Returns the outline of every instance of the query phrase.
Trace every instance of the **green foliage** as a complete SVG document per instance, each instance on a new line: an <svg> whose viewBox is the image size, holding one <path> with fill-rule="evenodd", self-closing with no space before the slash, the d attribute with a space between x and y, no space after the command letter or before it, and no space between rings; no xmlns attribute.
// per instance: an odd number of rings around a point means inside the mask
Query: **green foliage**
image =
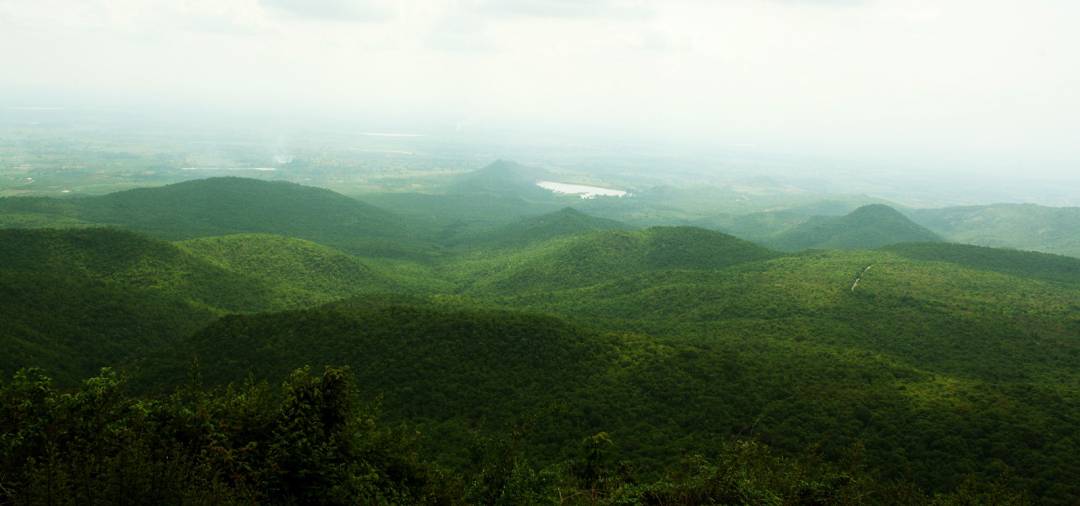
<svg viewBox="0 0 1080 506"><path fill-rule="evenodd" d="M940 494L931 499L909 484L879 483L862 472L854 459L843 469L816 461L778 457L763 444L743 439L714 445L714 458L691 454L654 481L643 481L619 458L618 446L606 432L584 438L577 453L556 464L540 469L533 467L517 443L520 431L508 439L485 438L475 449L473 463L454 472L425 462L409 429L384 427L376 415L359 403L346 369L328 368L319 376L304 368L291 372L277 394L266 383L246 382L217 389L203 389L196 380L161 398L132 397L122 377L107 368L72 392L59 392L39 370L21 370L0 387L0 501L5 504L164 503L227 504L578 504L583 505L722 504L1023 504L1023 497L999 483L985 484L968 478L955 494Z"/></svg>
<svg viewBox="0 0 1080 506"><path fill-rule="evenodd" d="M105 366L142 358L149 350L190 334L219 314L312 306L358 293L397 290L397 284L355 258L303 240L260 235L201 239L174 245L124 231L96 228L59 230L0 230L0 335L0 343L6 352L0 356L0 372L10 372L23 366L48 365L63 385Z"/></svg>
<svg viewBox="0 0 1080 506"><path fill-rule="evenodd" d="M0 502L7 504L163 503L236 504L244 503L287 504L413 504L446 502L439 498L447 489L432 469L416 460L416 454L399 435L375 425L375 419L356 405L347 375L341 370L328 368L321 376L312 376L306 369L294 372L284 384L279 401L264 384L248 383L238 388L209 391L188 387L162 399L140 399L125 393L122 380L107 369L71 394L53 390L48 379L35 370L19 371L9 384L0 385Z"/></svg>
<svg viewBox="0 0 1080 506"><path fill-rule="evenodd" d="M508 160L498 160L478 170L460 176L450 184L449 189L450 193L476 195L495 194L493 195L519 197L529 200L551 201L556 199L551 192L536 186L537 181L552 179L552 175L544 169L522 165Z"/></svg>
<svg viewBox="0 0 1080 506"><path fill-rule="evenodd" d="M627 275L667 269L713 270L741 263L776 257L777 253L725 234L692 227L655 227L640 231L604 231L558 239L494 254L489 251L477 253L451 265L452 275L463 279L469 290L479 293L523 293L592 285Z"/></svg>
<svg viewBox="0 0 1080 506"><path fill-rule="evenodd" d="M883 204L874 204L861 207L844 216L834 217L817 216L766 241L772 247L786 251L795 251L809 249L872 249L891 244L906 242L932 242L942 240L939 236L912 221L894 209Z"/></svg>
<svg viewBox="0 0 1080 506"><path fill-rule="evenodd" d="M496 248L517 247L558 238L606 230L631 230L631 226L612 220L594 217L572 208L568 207L556 212L522 219L470 241L470 248Z"/></svg>
<svg viewBox="0 0 1080 506"><path fill-rule="evenodd" d="M10 229L0 231L0 269L32 275L63 273L74 276L83 276L111 284L121 289L150 291L187 300L199 306L230 311L249 311L273 308L271 290L263 283L189 254L171 244L150 239L134 233L111 229Z"/></svg>
<svg viewBox="0 0 1080 506"><path fill-rule="evenodd" d="M1 503L128 501L349 503L590 504L1020 504L1026 494L1047 505L1077 503L1080 443L1073 433L1080 422L1080 279L1074 259L937 242L896 244L874 251L815 251L785 256L721 233L690 227L659 227L636 231L570 209L529 219L559 200L516 194L492 203L475 193L397 200L418 205L405 219L319 189L225 178L89 199L2 199L0 223L73 225L104 220L161 237L192 238L175 244L112 229L1 230L0 245L0 370L43 365L65 386L105 365L123 366L143 396L130 396L115 375L105 374L72 391L55 390L38 372L22 371L3 388ZM887 207L869 206L842 217L806 222L788 235L813 246L869 248L907 238L934 239ZM800 212L747 219L767 230L795 226ZM379 399L390 430L357 403L356 397ZM508 184L531 187L532 171L503 167ZM318 376L293 371L308 364L350 365ZM184 384L194 358L209 389ZM579 202L599 214L614 212L611 203ZM248 378L274 381L288 377L280 393ZM475 220L488 204L506 216Z"/></svg>
<svg viewBox="0 0 1080 506"><path fill-rule="evenodd" d="M1050 254L967 245L940 243L909 243L890 246L884 249L909 258L927 261L947 262L973 269L997 272L1025 278L1030 278L1063 283L1080 283L1080 259Z"/></svg>
<svg viewBox="0 0 1080 506"><path fill-rule="evenodd" d="M915 221L952 241L986 246L1038 251L1080 258L1080 234L1075 233L1080 227L1080 208L1074 207L1055 208L1029 204L994 204L982 206L962 206L937 209L923 209L913 210L908 213Z"/></svg>
<svg viewBox="0 0 1080 506"><path fill-rule="evenodd" d="M27 210L46 212L82 222L121 227L167 240L175 240L240 233L268 233L303 238L359 254L396 257L423 256L430 248L424 242L413 238L408 223L396 215L328 190L283 182L268 182L244 178L226 177L183 182L156 188L141 188L94 197L66 200L59 204L47 199L0 198L0 209Z"/></svg>
<svg viewBox="0 0 1080 506"><path fill-rule="evenodd" d="M228 270L260 281L273 291L272 297L278 307L304 307L361 293L394 291L397 287L393 281L354 257L328 247L304 240L264 234L239 234L226 236L194 239L177 243L181 250Z"/></svg>

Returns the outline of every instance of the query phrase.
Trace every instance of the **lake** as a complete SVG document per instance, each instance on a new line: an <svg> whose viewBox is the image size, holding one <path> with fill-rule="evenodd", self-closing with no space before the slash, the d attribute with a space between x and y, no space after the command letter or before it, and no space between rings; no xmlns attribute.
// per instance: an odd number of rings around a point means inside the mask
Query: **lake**
<svg viewBox="0 0 1080 506"><path fill-rule="evenodd" d="M539 181L537 186L551 191L558 194L577 195L584 199L590 199L601 196L608 196L623 197L628 195L626 191L586 185L574 184L546 181Z"/></svg>

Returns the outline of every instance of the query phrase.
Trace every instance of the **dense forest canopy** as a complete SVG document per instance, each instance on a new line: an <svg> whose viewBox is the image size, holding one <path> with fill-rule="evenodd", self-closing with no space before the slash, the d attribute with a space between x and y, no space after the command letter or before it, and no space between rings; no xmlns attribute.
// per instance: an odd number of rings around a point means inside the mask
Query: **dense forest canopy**
<svg viewBox="0 0 1080 506"><path fill-rule="evenodd" d="M1074 504L1080 500L1080 388L1080 258L949 242L964 220L933 221L927 213L837 202L734 217L652 223L664 210L627 212L610 203L553 195L533 185L546 172L504 160L447 182L444 193L373 195L370 204L323 189L240 178L215 178L85 198L0 198L0 504L135 502L330 504L1025 504Z"/></svg>

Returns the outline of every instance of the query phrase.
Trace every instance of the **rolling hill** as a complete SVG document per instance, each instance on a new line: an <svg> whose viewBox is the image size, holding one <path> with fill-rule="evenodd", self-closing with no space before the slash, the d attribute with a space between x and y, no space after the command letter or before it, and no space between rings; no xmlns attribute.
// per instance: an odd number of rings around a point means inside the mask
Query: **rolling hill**
<svg viewBox="0 0 1080 506"><path fill-rule="evenodd" d="M452 265L452 276L467 285L472 292L512 293L558 289L590 285L627 274L670 269L712 270L740 263L775 257L776 253L756 245L722 233L691 227L655 227L639 231L610 230L555 239L496 254L482 252L468 256Z"/></svg>
<svg viewBox="0 0 1080 506"><path fill-rule="evenodd" d="M478 170L459 176L449 184L447 189L449 193L462 194L489 194L501 197L516 197L531 200L550 201L555 199L552 193L536 186L536 182L553 179L551 173L543 169L524 165L508 160L498 160Z"/></svg>
<svg viewBox="0 0 1080 506"><path fill-rule="evenodd" d="M916 222L952 241L985 246L1022 249L1080 257L1080 208L1073 207L1057 208L1026 204L995 204L983 206L969 206L912 210L907 213Z"/></svg>
<svg viewBox="0 0 1080 506"><path fill-rule="evenodd" d="M1054 282L1080 284L1080 259L1060 255L962 244L944 243L906 243L889 246L884 249L912 259L951 263L974 269L1004 273L1024 278L1040 279Z"/></svg>
<svg viewBox="0 0 1080 506"><path fill-rule="evenodd" d="M479 247L488 248L497 247L501 248L519 246L542 242L557 238L585 234L591 232L610 230L633 230L632 226L613 220L591 216L573 208L567 207L555 212L524 218L486 234L480 236L467 244L473 248Z"/></svg>
<svg viewBox="0 0 1080 506"><path fill-rule="evenodd" d="M96 372L97 368L121 362L190 333L222 311L258 310L273 307L263 302L270 292L265 286L187 255L172 245L128 232L104 229L50 230L0 230L0 321L3 355L0 366L6 373L20 367L48 364L58 380L66 384Z"/></svg>
<svg viewBox="0 0 1080 506"><path fill-rule="evenodd" d="M357 258L311 241L266 234L236 234L225 236L193 239L176 243L181 250L228 270L262 282L274 292L273 298L279 307L303 307L363 293L397 291L402 289L394 281Z"/></svg>
<svg viewBox="0 0 1080 506"><path fill-rule="evenodd" d="M942 241L939 236L919 225L891 207L879 204L874 204L861 207L844 216L834 217L815 217L763 242L769 246L784 251L796 251L808 249L872 249L892 244L907 242L927 242Z"/></svg>
<svg viewBox="0 0 1080 506"><path fill-rule="evenodd" d="M354 258L308 241L261 235L245 235L198 239L176 245L122 230L95 228L68 229L0 230L0 288L2 292L0 338L6 352L0 366L3 371L36 364L55 364L57 378L65 383L85 376L106 365L118 364L188 334L222 314L306 307L365 292L400 290L394 282Z"/></svg>
<svg viewBox="0 0 1080 506"><path fill-rule="evenodd" d="M752 439L788 458L835 464L853 462L876 480L909 482L932 493L965 490L969 483L1007 483L1008 491L1022 490L1040 502L1070 504L1080 497L1080 485L1060 477L1080 474L1080 444L1073 435L1080 420L1080 260L1054 255L947 243L886 206L865 206L843 216L810 219L779 235L787 249L832 248L786 255L723 233L692 227L657 227L640 230L570 209L537 216L503 216L454 237L461 245L413 260L353 255L380 240L402 255L436 252L405 219L335 194L284 184L225 179L173 185L153 192L85 199L5 199L0 206L18 216L56 216L79 228L95 221L118 221L160 236L186 237L173 243L128 230L85 228L0 231L0 373L31 364L45 366L65 387L103 365L122 365L155 409L213 398L214 388L252 376L256 381L216 392L248 392L261 380L276 381L303 366L345 365L363 399L377 399L384 415L444 469L473 470L486 442L506 437L518 458L541 465L528 479L562 491L544 476L571 476L583 443L609 440L624 483L686 478L686 466L702 469L698 459L731 459L729 441ZM178 409L161 426L201 426L215 412L256 412L242 393L228 404ZM255 425L253 431L276 437L294 428L274 410L263 413L282 426ZM215 432L208 455L249 456L246 443L223 449ZM481 470L460 479L456 492L491 478ZM72 402L98 402L96 377ZM458 194L460 209L481 214L485 203ZM240 194L217 200L184 200L180 195L220 195ZM428 203L416 213L438 213L440 200L416 199ZM272 202L298 208L297 216L267 208ZM447 221L433 220L422 233L438 233ZM203 381L164 398L190 377ZM245 230L262 227L295 237ZM807 490L836 490L806 481ZM331 243L353 244L355 251L330 247Z"/></svg>
<svg viewBox="0 0 1080 506"><path fill-rule="evenodd" d="M147 362L139 374L149 383L170 384L185 374L192 357L199 356L202 378L215 384L240 380L250 372L257 378L272 378L300 365L348 364L366 396L379 396L384 413L391 422L412 421L437 460L456 467L468 462L466 434L516 429L522 450L540 462L558 461L575 440L603 431L625 442L620 453L646 474L665 466L683 452L706 452L719 439L750 432L773 447L795 453L814 444L827 458L840 458L855 443L881 476L906 476L930 490L953 490L968 472L993 473L993 465L1008 465L1033 490L1069 498L1080 492L1074 485L1052 481L1054 473L1076 470L1071 420L1080 409L1076 395L1054 385L1076 379L1072 365L1080 348L1073 337L1080 319L1067 323L1072 292L1037 282L1022 282L1010 299L987 298L1018 281L1014 277L904 259L881 251L770 259L714 272L655 272L644 286L614 280L590 296L590 289L558 291L553 298L565 302L565 315L586 316L625 307L628 325L646 329L651 319L686 338L655 338L633 333L594 331L590 325L607 325L603 318L574 318L592 322L588 327L529 312L474 309L462 304L366 297L306 311L226 317ZM854 293L848 288L854 271L868 261L879 261ZM779 281L803 283L792 294L782 290ZM1054 448L1031 446L1031 440L1060 441ZM947 286L933 287L937 276L953 276ZM942 460L942 441L947 441L950 460ZM1014 313L994 316L1001 308L1015 308ZM651 309L658 304L671 314L658 314ZM919 295L912 285L930 289Z"/></svg>
<svg viewBox="0 0 1080 506"><path fill-rule="evenodd" d="M33 216L35 221L61 225L72 220L74 224L90 223L124 228L167 240L176 240L241 233L268 233L307 239L358 254L396 257L422 255L430 249L429 244L415 238L408 221L394 214L328 190L284 182L270 182L246 178L223 177L190 181L152 188L142 188L93 197L63 200L6 198L0 200L0 213L20 211L25 216Z"/></svg>
<svg viewBox="0 0 1080 506"><path fill-rule="evenodd" d="M153 239L131 232L113 229L89 228L64 230L42 229L18 229L0 230L0 259L5 271L33 274L37 273L78 275L108 283L120 289L153 291L169 297L176 297L215 311L255 311L273 308L271 290L265 284L192 255L169 243Z"/></svg>

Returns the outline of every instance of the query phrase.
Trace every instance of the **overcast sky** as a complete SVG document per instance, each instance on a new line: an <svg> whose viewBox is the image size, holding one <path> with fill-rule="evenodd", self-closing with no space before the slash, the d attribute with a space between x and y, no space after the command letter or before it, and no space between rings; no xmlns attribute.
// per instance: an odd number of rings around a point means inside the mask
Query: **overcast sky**
<svg viewBox="0 0 1080 506"><path fill-rule="evenodd" d="M787 150L838 156L927 161L1044 175L1074 175L1080 170L1080 3L1075 0L579 0L0 0L0 108L49 106L49 101L183 105L200 104L223 109L282 109L374 117L400 116L416 122L478 129L528 125L539 130L686 141L691 143Z"/></svg>

